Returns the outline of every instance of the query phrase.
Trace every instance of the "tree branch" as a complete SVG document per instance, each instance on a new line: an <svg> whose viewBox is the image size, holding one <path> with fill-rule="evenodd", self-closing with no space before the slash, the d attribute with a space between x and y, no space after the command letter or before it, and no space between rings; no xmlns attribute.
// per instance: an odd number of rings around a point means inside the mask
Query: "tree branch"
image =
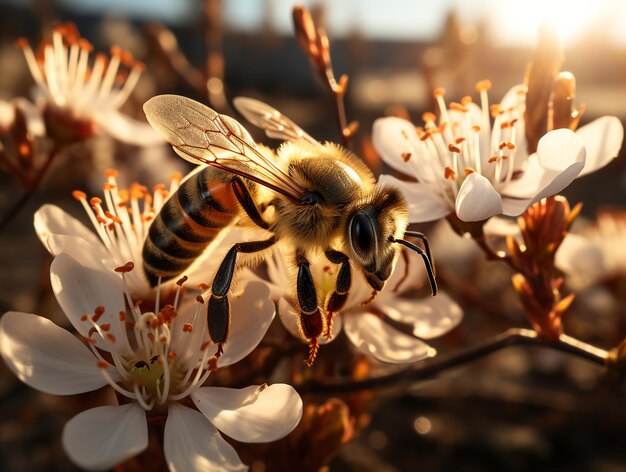
<svg viewBox="0 0 626 472"><path fill-rule="evenodd" d="M344 393L368 389L387 387L391 385L410 383L431 378L444 371L476 361L504 348L519 345L528 345L544 347L567 353L586 360L601 366L607 366L609 355L607 351L600 349L563 334L556 342L542 338L533 330L513 328L506 331L486 342L459 352L448 355L435 357L431 360L422 362L418 366L388 375L376 377L354 382L326 382L312 381L299 386L298 390L303 393L318 393L333 394Z"/></svg>

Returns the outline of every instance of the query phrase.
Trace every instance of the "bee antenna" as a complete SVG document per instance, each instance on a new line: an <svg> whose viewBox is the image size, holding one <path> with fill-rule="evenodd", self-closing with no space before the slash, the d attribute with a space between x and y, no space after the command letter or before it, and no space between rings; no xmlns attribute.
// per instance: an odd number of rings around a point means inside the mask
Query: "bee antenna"
<svg viewBox="0 0 626 472"><path fill-rule="evenodd" d="M434 296L437 294L438 290L433 267L430 256L430 252L427 243L424 243L427 249L427 253L418 246L406 240L402 239L396 239L392 238L391 241L402 245L418 253L423 259L428 278L431 288L432 295ZM405 233L409 235L413 235L414 234Z"/></svg>

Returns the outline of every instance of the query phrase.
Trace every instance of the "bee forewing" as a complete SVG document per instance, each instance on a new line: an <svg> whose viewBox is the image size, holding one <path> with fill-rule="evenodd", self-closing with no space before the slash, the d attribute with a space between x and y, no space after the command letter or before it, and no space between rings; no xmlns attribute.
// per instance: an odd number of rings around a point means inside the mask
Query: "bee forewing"
<svg viewBox="0 0 626 472"><path fill-rule="evenodd" d="M295 123L279 111L267 104L258 100L245 97L237 97L232 101L235 108L249 121L256 126L264 130L268 137L288 141L297 141L303 139L313 144L321 146L321 144L309 135Z"/></svg>
<svg viewBox="0 0 626 472"><path fill-rule="evenodd" d="M221 115L210 108L189 98L175 95L161 95L152 98L144 104L144 110L150 123L174 148L175 152L188 161L200 165L206 164L214 166L257 182L285 195L293 201L298 201L305 191L285 173L273 159L263 154L244 127L239 122L225 115Z"/></svg>

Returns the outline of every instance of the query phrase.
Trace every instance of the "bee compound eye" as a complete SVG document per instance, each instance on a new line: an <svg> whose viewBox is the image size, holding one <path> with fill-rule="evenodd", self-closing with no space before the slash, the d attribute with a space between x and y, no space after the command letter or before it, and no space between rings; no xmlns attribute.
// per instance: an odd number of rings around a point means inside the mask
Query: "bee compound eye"
<svg viewBox="0 0 626 472"><path fill-rule="evenodd" d="M365 256L371 253L374 248L376 234L372 223L369 217L363 213L358 213L352 218L350 229L350 235L353 247L360 256Z"/></svg>

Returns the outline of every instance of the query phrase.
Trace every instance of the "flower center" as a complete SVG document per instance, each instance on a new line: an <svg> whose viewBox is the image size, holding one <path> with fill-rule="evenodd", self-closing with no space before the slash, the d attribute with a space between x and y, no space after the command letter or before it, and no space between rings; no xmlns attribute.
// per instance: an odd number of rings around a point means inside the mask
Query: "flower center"
<svg viewBox="0 0 626 472"><path fill-rule="evenodd" d="M167 402L179 400L187 396L205 381L213 367L209 354L208 331L200 324L202 303L195 304L193 315L184 322L179 319L177 310L183 285L186 281L186 276L177 281L174 305L166 305L160 309L158 294L155 303L155 312L142 313L139 308L141 302L133 302L126 284L126 276L135 266L130 262L115 269L122 277L128 310L120 312L118 316L105 318L104 307L97 307L92 316L84 315L81 319L90 326L86 340L93 353L98 359L98 365L107 381L119 394L137 402L147 411L162 408Z"/></svg>
<svg viewBox="0 0 626 472"><path fill-rule="evenodd" d="M487 93L491 86L490 81L481 81L475 86L480 95L480 106L474 105L470 96L463 98L460 103L452 102L447 105L444 99L445 92L443 88L435 89L433 93L438 105L440 114L438 124L435 114L428 112L423 115L424 126L417 128L419 150L410 145L408 136L403 136L411 152L404 153L402 157L407 163L415 152L429 157L419 164L426 167L418 171L418 180L437 183L443 188L443 195L453 207L460 188L468 175L477 172L487 178L498 191L515 177L516 160L515 152L517 147L515 142L519 118L523 115L524 100L521 91L515 106L505 109L498 105L490 107ZM491 125L490 111L494 121L493 129Z"/></svg>

